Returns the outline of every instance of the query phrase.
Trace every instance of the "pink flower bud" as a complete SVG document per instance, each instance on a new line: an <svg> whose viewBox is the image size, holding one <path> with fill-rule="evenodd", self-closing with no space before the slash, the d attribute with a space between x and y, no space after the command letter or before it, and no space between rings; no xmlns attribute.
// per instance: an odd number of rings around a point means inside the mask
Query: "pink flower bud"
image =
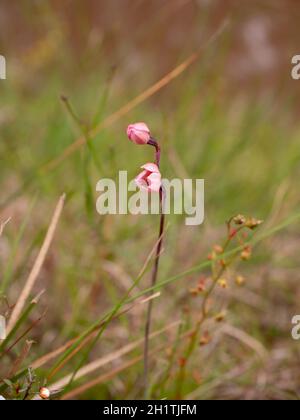
<svg viewBox="0 0 300 420"><path fill-rule="evenodd" d="M144 169L135 179L136 184L142 189L144 189L150 192L159 192L161 185L161 175L159 169L157 165L153 163L148 163L144 165L140 168Z"/></svg>
<svg viewBox="0 0 300 420"><path fill-rule="evenodd" d="M145 123L141 122L133 124L130 124L127 128L127 135L130 140L136 144L143 145L143 144L147 144L150 139L150 131L148 127Z"/></svg>

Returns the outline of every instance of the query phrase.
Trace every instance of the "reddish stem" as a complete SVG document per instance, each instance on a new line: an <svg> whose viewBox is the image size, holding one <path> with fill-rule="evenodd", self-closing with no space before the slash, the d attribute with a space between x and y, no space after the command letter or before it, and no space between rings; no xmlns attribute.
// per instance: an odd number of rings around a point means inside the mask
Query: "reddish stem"
<svg viewBox="0 0 300 420"><path fill-rule="evenodd" d="M150 137L150 139L147 144L152 146L155 147L156 151L156 163L159 168L160 165L160 160L161 150L159 145L157 141L157 140L152 137Z"/></svg>
<svg viewBox="0 0 300 420"><path fill-rule="evenodd" d="M151 281L152 288L156 283L158 271L160 255L162 246L162 240L164 229L164 224L165 218L163 210L163 190L161 186L159 193L160 207L160 221L158 241L156 249L155 258L152 274ZM147 394L148 382L148 378L149 362L148 358L149 350L149 336L151 328L152 311L153 307L153 302L154 301L150 300L148 306L145 329L144 354L144 386L145 394ZM156 148L156 163L159 168L160 165L160 157L161 151L160 147L158 143L155 139L151 137L148 144Z"/></svg>

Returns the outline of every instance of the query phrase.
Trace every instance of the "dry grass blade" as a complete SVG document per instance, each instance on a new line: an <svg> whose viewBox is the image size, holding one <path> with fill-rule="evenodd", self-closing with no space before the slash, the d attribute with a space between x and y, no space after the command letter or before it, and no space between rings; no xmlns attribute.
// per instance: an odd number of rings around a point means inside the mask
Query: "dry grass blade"
<svg viewBox="0 0 300 420"><path fill-rule="evenodd" d="M124 116L140 104L152 96L176 78L200 58L202 52L206 48L219 37L226 27L229 21L225 21L221 26L199 50L189 56L188 58L143 92L118 110L106 118L88 133L88 137L92 139L103 130L107 128ZM41 168L42 172L47 172L55 168L63 161L79 148L86 143L86 137L82 136L65 149L61 155L49 162Z"/></svg>
<svg viewBox="0 0 300 420"><path fill-rule="evenodd" d="M53 239L60 216L62 212L65 200L65 194L60 197L60 198L56 207L50 224L45 238L43 244L28 278L23 289L15 306L9 321L8 326L8 332L12 330L18 319L23 309L27 299L30 294L33 287L37 279Z"/></svg>
<svg viewBox="0 0 300 420"><path fill-rule="evenodd" d="M64 395L61 399L65 400L73 398L94 387L95 386L110 380L116 375L130 367L143 360L143 355L141 355L128 361L122 364L118 367L82 385L72 390ZM153 349L149 352L149 357L163 350L166 350L166 346L161 346ZM182 338L187 337L193 331L189 331L180 337ZM171 349L171 346L168 346L167 349ZM177 325L180 323L178 321Z"/></svg>
<svg viewBox="0 0 300 420"><path fill-rule="evenodd" d="M129 368L139 362L143 359L142 355L134 358L122 364L116 368L111 370L108 372L84 384L65 394L61 399L62 400L66 400L71 399L81 394L94 387L95 386L110 380L115 376L125 370ZM153 351L150 353L152 354L155 352Z"/></svg>
<svg viewBox="0 0 300 420"><path fill-rule="evenodd" d="M62 353L68 349L79 338L77 337L69 341L55 350L41 357L32 363L31 364L32 369L37 369L43 366L60 355Z"/></svg>
<svg viewBox="0 0 300 420"><path fill-rule="evenodd" d="M10 222L11 218L8 218L6 221L2 222L1 221L0 228L0 237L3 233L4 229L6 225Z"/></svg>
<svg viewBox="0 0 300 420"><path fill-rule="evenodd" d="M38 369L57 357L64 352L69 348L78 340L79 336L71 340L66 343L57 349L43 356L35 361L31 365L32 369ZM133 308L139 305L147 303L151 299L153 299L160 296L160 291L146 298L141 298L143 299L138 300L134 303L126 306L121 312L117 314L115 318L117 318L122 315L129 311ZM89 340L93 338L96 332L104 323L100 323L96 329L88 336Z"/></svg>
<svg viewBox="0 0 300 420"><path fill-rule="evenodd" d="M87 375L92 373L101 367L116 360L135 349L143 345L144 340L145 339L141 338L129 344L116 351L98 359L86 365L79 369L75 377L75 381ZM69 374L64 377L53 384L48 388L51 390L56 390L62 388L68 384L73 374ZM159 330L152 333L150 336L151 339L177 326L182 321L176 321Z"/></svg>
<svg viewBox="0 0 300 420"><path fill-rule="evenodd" d="M49 380L62 368L66 365L68 361L72 359L78 352L96 336L97 332L105 323L105 321L102 321L99 326L93 331L81 342L78 345L75 349L52 370L48 376L48 380ZM112 319L118 318L120 316L131 310L132 308L138 304L143 304L161 295L159 294L161 293L157 293L145 299L142 299L134 304L130 306L129 305L113 317Z"/></svg>
<svg viewBox="0 0 300 420"><path fill-rule="evenodd" d="M94 331L83 340L78 345L73 351L52 370L51 371L47 378L47 380L51 380L56 374L60 370L67 364L69 360L70 360L87 344L94 338L97 332L98 331Z"/></svg>

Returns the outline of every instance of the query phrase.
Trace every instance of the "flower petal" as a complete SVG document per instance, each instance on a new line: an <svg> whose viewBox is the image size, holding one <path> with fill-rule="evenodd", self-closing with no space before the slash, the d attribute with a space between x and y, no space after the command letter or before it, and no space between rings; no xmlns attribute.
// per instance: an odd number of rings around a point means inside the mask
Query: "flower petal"
<svg viewBox="0 0 300 420"><path fill-rule="evenodd" d="M149 190L153 192L159 192L159 191L161 187L161 174L159 173L152 173L152 174L148 176L147 181L148 179Z"/></svg>
<svg viewBox="0 0 300 420"><path fill-rule="evenodd" d="M154 163L146 163L146 164L141 167L141 168L146 170L150 172L151 173L158 173L160 172L158 166Z"/></svg>

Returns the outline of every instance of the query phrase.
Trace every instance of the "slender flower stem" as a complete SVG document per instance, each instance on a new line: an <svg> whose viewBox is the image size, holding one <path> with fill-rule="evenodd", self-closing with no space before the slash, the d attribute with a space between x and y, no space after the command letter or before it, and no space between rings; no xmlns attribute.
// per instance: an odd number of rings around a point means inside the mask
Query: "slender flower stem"
<svg viewBox="0 0 300 420"><path fill-rule="evenodd" d="M159 193L160 215L160 220L158 241L155 254L154 266L153 267L151 279L151 287L155 286L157 279L158 270L163 238L165 217L163 209L163 190L161 186ZM145 395L147 395L148 385L149 357L148 359L149 351L149 337L151 329L152 312L153 306L153 302L154 301L150 300L148 306L146 320L145 330L144 351L144 387ZM155 139L151 137L148 144L156 148L156 163L159 168L160 162L160 147L158 143Z"/></svg>
<svg viewBox="0 0 300 420"><path fill-rule="evenodd" d="M144 385L145 393L147 392L148 384L148 379L149 363L148 359L149 349L149 336L151 329L152 312L153 306L153 301L151 300L148 304L145 329L144 353ZM161 212L160 220L159 237L155 255L155 259L151 279L151 287L155 286L157 279L160 255L162 246L162 239L164 228L164 220L165 218L163 213ZM160 191L160 195L161 207L162 209L162 191Z"/></svg>
<svg viewBox="0 0 300 420"><path fill-rule="evenodd" d="M160 158L161 150L159 145L157 141L157 140L152 137L150 137L150 139L147 144L152 146L155 147L156 151L156 163L159 168L160 165Z"/></svg>

